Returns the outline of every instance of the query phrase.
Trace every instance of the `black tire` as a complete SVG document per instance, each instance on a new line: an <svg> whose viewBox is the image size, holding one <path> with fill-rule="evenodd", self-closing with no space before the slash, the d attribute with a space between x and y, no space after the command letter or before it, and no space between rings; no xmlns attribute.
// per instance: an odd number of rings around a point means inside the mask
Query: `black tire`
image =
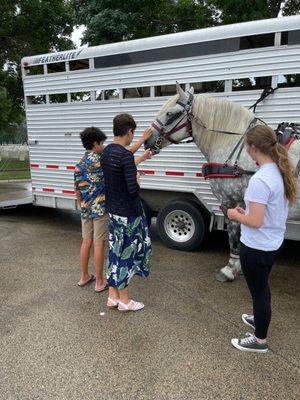
<svg viewBox="0 0 300 400"><path fill-rule="evenodd" d="M152 217L152 211L145 201L142 198L141 200L142 204L145 214L148 226L150 229Z"/></svg>
<svg viewBox="0 0 300 400"><path fill-rule="evenodd" d="M190 251L198 247L203 240L206 232L206 226L200 211L193 202L182 200L178 200L170 203L159 212L157 219L157 229L161 239L166 246L177 250Z"/></svg>

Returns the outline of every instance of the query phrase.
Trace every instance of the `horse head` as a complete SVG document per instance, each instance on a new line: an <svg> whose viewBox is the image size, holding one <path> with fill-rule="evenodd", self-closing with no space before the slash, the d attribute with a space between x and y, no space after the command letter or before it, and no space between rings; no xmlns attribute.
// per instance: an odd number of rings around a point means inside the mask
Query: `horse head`
<svg viewBox="0 0 300 400"><path fill-rule="evenodd" d="M145 143L145 149L151 149L153 154L158 154L162 148L172 144L177 144L192 135L191 122L192 116L193 88L191 88L185 93L178 83L176 83L177 94L167 101L159 112L156 119L152 124L153 131L151 136Z"/></svg>

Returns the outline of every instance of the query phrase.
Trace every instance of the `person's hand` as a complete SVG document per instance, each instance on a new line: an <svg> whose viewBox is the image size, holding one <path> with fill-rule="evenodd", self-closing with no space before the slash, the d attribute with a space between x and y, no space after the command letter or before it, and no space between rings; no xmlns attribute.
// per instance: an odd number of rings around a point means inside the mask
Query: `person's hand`
<svg viewBox="0 0 300 400"><path fill-rule="evenodd" d="M152 134L152 127L147 128L145 131L144 131L142 135L142 139L144 142L149 139Z"/></svg>
<svg viewBox="0 0 300 400"><path fill-rule="evenodd" d="M143 162L144 161L148 159L151 159L152 155L153 155L150 149L147 149L147 150L143 152L141 156Z"/></svg>
<svg viewBox="0 0 300 400"><path fill-rule="evenodd" d="M239 213L245 215L245 210L244 209L240 207L236 207L236 209L238 212Z"/></svg>
<svg viewBox="0 0 300 400"><path fill-rule="evenodd" d="M229 220L236 220L236 217L241 213L236 209L238 208L231 208L227 210L227 216Z"/></svg>

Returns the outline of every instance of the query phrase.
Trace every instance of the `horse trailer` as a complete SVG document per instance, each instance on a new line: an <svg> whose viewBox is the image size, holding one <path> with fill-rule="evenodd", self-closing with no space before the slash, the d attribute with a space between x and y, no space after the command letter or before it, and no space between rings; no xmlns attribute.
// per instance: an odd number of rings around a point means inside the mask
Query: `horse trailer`
<svg viewBox="0 0 300 400"><path fill-rule="evenodd" d="M92 47L81 48L70 51L26 57L22 59L22 67L32 183L33 205L77 210L73 184L74 164L82 157L83 149L79 136L80 131L89 126L98 126L108 135L108 142L112 141L112 119L118 113L131 113L137 122L139 134L150 125L161 106L176 92L175 84L177 80L185 90L192 86L195 92L224 98L247 107L255 103L265 88L271 87L277 90L257 105L256 115L274 128L282 121L300 122L300 15L208 28ZM202 166L206 160L193 143L170 146L143 164L142 196L148 216L157 215L158 230L163 241L171 247L188 250L197 247L210 229L226 229L226 222L218 200L212 193L209 181L202 177ZM300 222L293 221L288 223L286 238L300 240Z"/></svg>

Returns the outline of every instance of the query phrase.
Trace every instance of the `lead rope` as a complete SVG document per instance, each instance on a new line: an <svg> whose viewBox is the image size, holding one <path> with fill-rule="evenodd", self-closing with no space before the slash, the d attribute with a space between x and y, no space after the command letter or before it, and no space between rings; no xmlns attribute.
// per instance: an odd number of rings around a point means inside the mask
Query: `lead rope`
<svg viewBox="0 0 300 400"><path fill-rule="evenodd" d="M253 105L249 107L249 109L250 111L253 107L253 114L254 112L255 114L257 105L267 97L275 92L278 88L278 85L276 88L272 88L271 86L264 88L263 92L262 92L260 97Z"/></svg>

